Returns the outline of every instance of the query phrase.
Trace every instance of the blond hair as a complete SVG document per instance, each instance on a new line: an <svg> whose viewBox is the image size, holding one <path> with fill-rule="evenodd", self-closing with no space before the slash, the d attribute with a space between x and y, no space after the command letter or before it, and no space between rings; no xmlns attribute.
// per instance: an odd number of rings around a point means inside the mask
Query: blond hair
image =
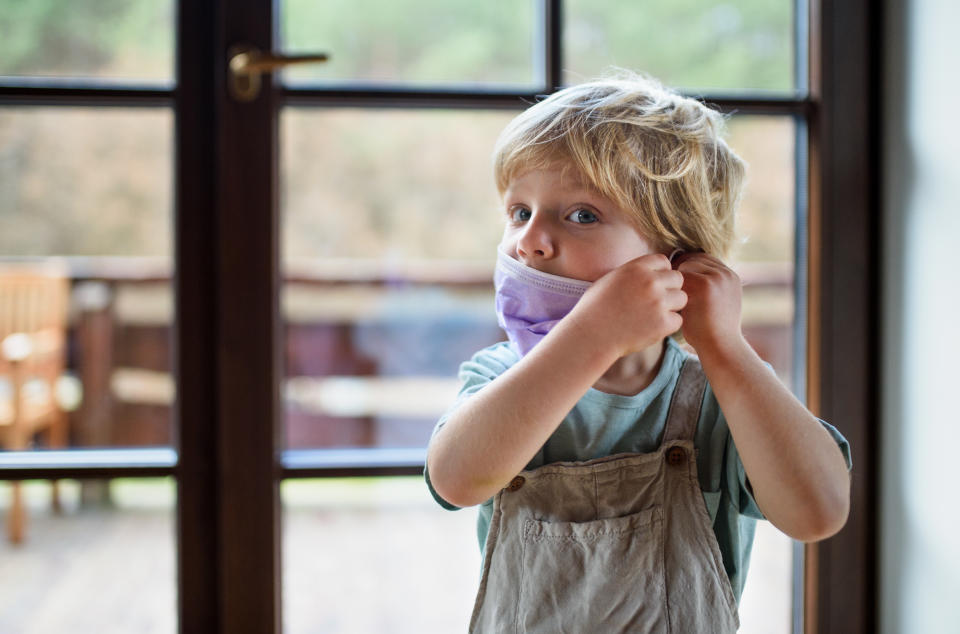
<svg viewBox="0 0 960 634"><path fill-rule="evenodd" d="M742 190L746 165L722 139L724 115L693 99L679 95L650 78L630 73L621 74L566 88L533 105L517 117L502 132L494 149L494 168L497 187L502 196L513 179L531 170L558 167L576 169L593 188L633 215L641 232L663 249L699 250L726 259L734 239L734 218Z"/></svg>

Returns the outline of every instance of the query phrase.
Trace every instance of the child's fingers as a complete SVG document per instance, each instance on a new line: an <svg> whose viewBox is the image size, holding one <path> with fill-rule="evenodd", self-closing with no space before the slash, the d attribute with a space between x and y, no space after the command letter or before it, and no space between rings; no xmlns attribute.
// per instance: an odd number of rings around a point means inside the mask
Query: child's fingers
<svg viewBox="0 0 960 634"><path fill-rule="evenodd" d="M652 271L669 271L672 267L670 261L664 254L648 254L631 260L622 266L640 266Z"/></svg>
<svg viewBox="0 0 960 634"><path fill-rule="evenodd" d="M714 259L710 260L704 260L699 259L688 261L682 264L678 269L680 273L686 276L688 283L696 279L727 285L734 284L742 285L742 281L736 273L722 262Z"/></svg>
<svg viewBox="0 0 960 634"><path fill-rule="evenodd" d="M680 311L686 306L688 299L687 293L681 290L668 290L665 295L665 303L668 310L673 311Z"/></svg>
<svg viewBox="0 0 960 634"><path fill-rule="evenodd" d="M726 269L727 267L722 261L715 257L702 252L692 252L677 255L671 262L674 269L683 271L687 270L702 269Z"/></svg>
<svg viewBox="0 0 960 634"><path fill-rule="evenodd" d="M678 289L682 288L684 280L683 274L681 272L673 270L667 270L659 274L665 289Z"/></svg>
<svg viewBox="0 0 960 634"><path fill-rule="evenodd" d="M725 269L726 267L721 263L708 260L704 258L687 259L676 266L676 270L682 273L697 272L707 273L707 272Z"/></svg>
<svg viewBox="0 0 960 634"><path fill-rule="evenodd" d="M682 274L672 269L670 262L663 254L648 254L629 261L608 272L604 277L614 277L625 274L632 276L638 275L643 276L650 276L650 274L667 288L679 288L682 284Z"/></svg>

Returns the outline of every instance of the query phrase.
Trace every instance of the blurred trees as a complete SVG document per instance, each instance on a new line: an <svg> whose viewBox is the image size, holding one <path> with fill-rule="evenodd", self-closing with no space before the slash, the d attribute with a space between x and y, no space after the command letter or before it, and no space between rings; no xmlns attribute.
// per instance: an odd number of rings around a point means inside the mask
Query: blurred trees
<svg viewBox="0 0 960 634"><path fill-rule="evenodd" d="M529 85L534 83L534 62L538 28L535 24L536 2L529 0L408 0L397 2L377 0L282 0L281 39L284 50L292 52L330 51L332 60L321 66L306 66L288 72L288 77L299 79L320 79L426 83L459 83L482 82Z"/></svg>
<svg viewBox="0 0 960 634"><path fill-rule="evenodd" d="M738 0L723 2L712 0L566 0L567 9L565 42L567 53L564 68L570 72L569 82L591 77L610 65L646 72L668 84L697 94L707 92L793 91L793 2L786 0Z"/></svg>
<svg viewBox="0 0 960 634"><path fill-rule="evenodd" d="M171 80L173 72L173 0L0 0L0 75L48 75Z"/></svg>

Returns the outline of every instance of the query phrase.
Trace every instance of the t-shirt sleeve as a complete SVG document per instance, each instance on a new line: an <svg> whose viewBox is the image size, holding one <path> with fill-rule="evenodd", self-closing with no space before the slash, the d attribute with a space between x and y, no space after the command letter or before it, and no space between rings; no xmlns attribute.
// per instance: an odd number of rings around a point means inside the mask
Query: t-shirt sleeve
<svg viewBox="0 0 960 634"><path fill-rule="evenodd" d="M437 422L431 435L431 441L440 432L450 415L470 397L492 381L519 360L519 357L508 342L501 342L475 353L471 359L461 364L458 374L460 388L457 396L453 403L444 413ZM425 465L424 476L428 489L435 500L444 508L450 510L456 510L460 508L448 502L438 495L432 484L428 470Z"/></svg>
<svg viewBox="0 0 960 634"><path fill-rule="evenodd" d="M758 519L765 519L756 502L750 483L731 434L728 438L727 451L727 482L731 484L736 483L736 489L730 492L731 499L737 507L741 514ZM848 471L852 468L851 450L848 442L838 430L827 422L820 420L820 424L825 428L837 444L843 455Z"/></svg>

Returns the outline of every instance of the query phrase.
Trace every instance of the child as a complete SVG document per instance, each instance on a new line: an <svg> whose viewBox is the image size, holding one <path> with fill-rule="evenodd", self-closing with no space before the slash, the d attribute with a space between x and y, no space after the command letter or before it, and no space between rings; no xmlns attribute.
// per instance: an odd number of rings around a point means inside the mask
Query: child
<svg viewBox="0 0 960 634"><path fill-rule="evenodd" d="M721 115L644 77L626 75L567 88L527 109L503 131L495 149L495 173L506 223L495 275L498 317L510 340L482 350L461 366L461 396L437 425L428 450L426 477L432 493L446 509L481 504L478 531L485 556L471 632L733 632L739 627L737 606L745 579L756 519L765 517L794 539L813 542L837 533L846 521L849 503L849 445L834 428L810 415L751 349L740 331L741 282L723 261L734 236L733 219L742 188L744 165L720 137ZM679 330L699 357L688 356L669 336Z"/></svg>

